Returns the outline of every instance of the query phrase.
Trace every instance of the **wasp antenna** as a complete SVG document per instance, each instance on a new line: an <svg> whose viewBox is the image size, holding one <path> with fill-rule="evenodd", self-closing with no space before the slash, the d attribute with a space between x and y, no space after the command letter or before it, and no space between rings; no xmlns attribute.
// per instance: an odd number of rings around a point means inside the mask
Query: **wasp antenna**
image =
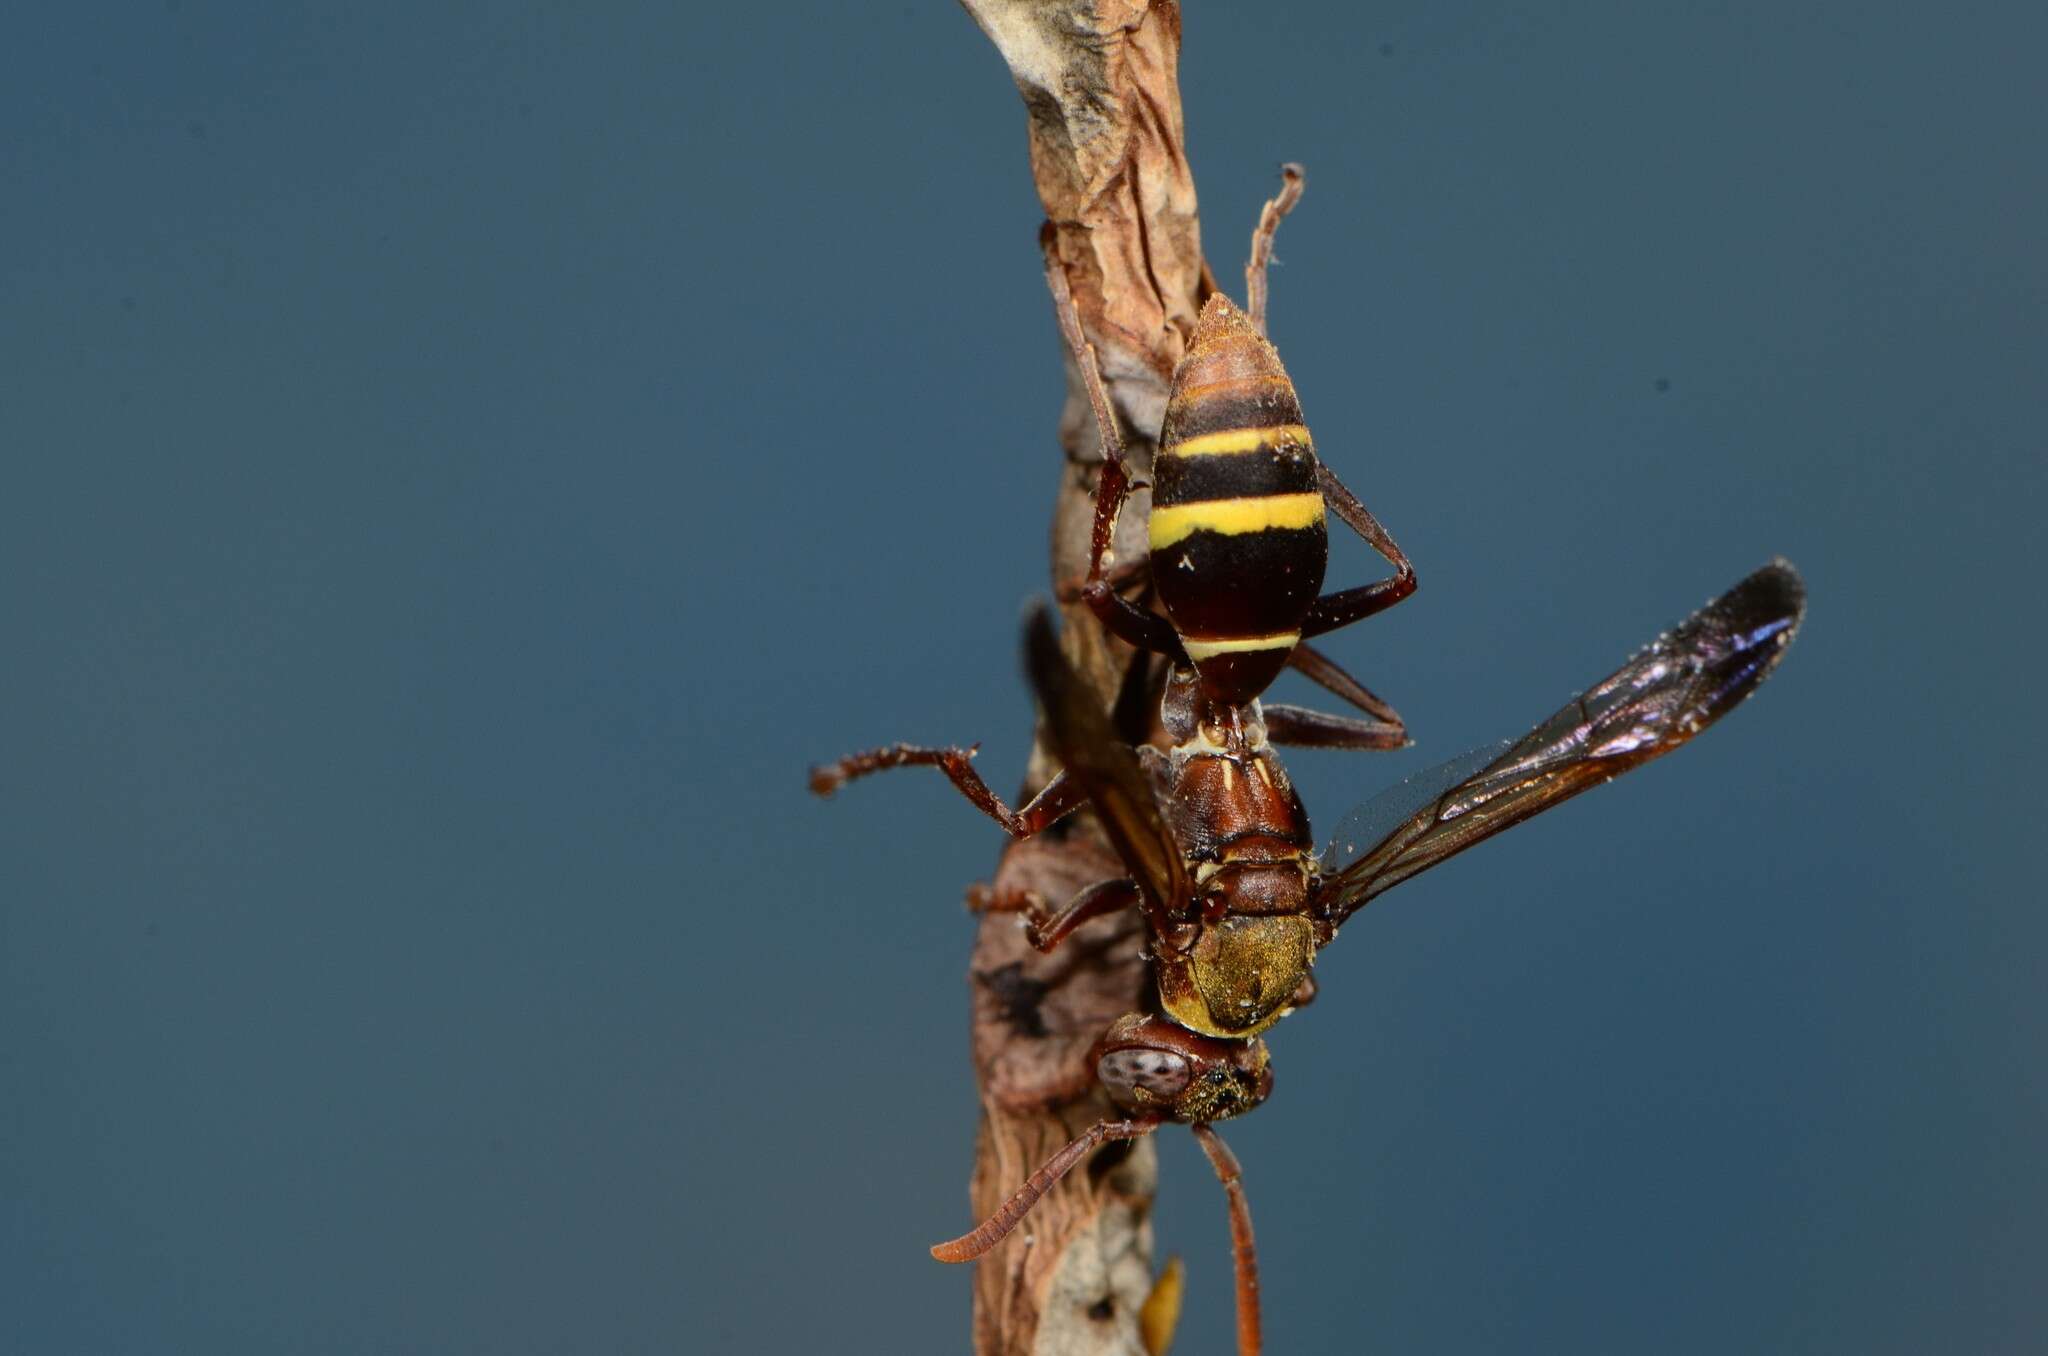
<svg viewBox="0 0 2048 1356"><path fill-rule="evenodd" d="M1195 1123L1190 1127L1224 1187L1228 1198L1236 1280L1238 1356L1259 1356L1262 1349L1260 1299L1257 1263L1248 1200L1242 1182L1241 1164L1219 1135L1207 1123Z"/></svg>
<svg viewBox="0 0 2048 1356"><path fill-rule="evenodd" d="M958 1263L978 1259L1006 1237L1045 1193L1100 1144L1110 1141L1136 1139L1150 1133L1160 1123L1156 1120L1106 1120L1097 1123L1046 1161L999 1209L970 1234L930 1247L931 1255L941 1262Z"/></svg>
<svg viewBox="0 0 2048 1356"><path fill-rule="evenodd" d="M1281 166L1283 185L1278 195L1264 204L1253 235L1250 258L1246 268L1248 314L1261 335L1266 334L1267 269L1271 256L1273 239L1280 222L1298 202L1305 188L1305 173L1301 164L1289 162Z"/></svg>

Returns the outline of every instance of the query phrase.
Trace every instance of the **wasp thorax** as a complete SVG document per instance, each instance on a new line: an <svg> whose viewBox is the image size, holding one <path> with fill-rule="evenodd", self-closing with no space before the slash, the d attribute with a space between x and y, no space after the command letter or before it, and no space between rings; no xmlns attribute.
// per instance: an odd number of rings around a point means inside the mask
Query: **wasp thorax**
<svg viewBox="0 0 2048 1356"><path fill-rule="evenodd" d="M1192 948L1180 956L1160 956L1157 967L1161 1002L1168 1016L1191 1030L1212 1036L1241 1038L1259 1033L1284 1015L1309 972L1315 949L1314 926L1303 916L1232 916L1204 925Z"/></svg>
<svg viewBox="0 0 2048 1356"><path fill-rule="evenodd" d="M1094 1048L1096 1076L1114 1103L1127 1112L1164 1116L1187 1123L1225 1119L1257 1106L1270 1092L1272 1080L1267 1052L1263 1041L1217 1039L1196 1034L1157 1016L1127 1014L1112 1025Z"/></svg>

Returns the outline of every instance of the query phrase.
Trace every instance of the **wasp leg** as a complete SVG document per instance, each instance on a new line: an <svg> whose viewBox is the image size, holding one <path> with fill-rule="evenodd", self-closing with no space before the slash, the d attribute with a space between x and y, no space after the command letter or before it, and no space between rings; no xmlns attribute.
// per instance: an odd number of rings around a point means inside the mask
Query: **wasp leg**
<svg viewBox="0 0 2048 1356"><path fill-rule="evenodd" d="M965 907L972 913L1006 912L1041 913L1049 907L1037 891L1013 887L998 888L991 882L978 882L968 886L964 894Z"/></svg>
<svg viewBox="0 0 2048 1356"><path fill-rule="evenodd" d="M1248 1201L1242 1182L1242 1168L1232 1152L1207 1123L1195 1123L1190 1127L1224 1187L1228 1198L1236 1280L1237 1320L1237 1343L1239 1356L1259 1356L1262 1349L1259 1283L1254 1240Z"/></svg>
<svg viewBox="0 0 2048 1356"><path fill-rule="evenodd" d="M1032 916L1026 924L1026 937L1040 952L1050 952L1083 923L1144 902L1134 879L1118 878L1096 883L1081 890L1063 908L1047 917Z"/></svg>
<svg viewBox="0 0 2048 1356"><path fill-rule="evenodd" d="M1173 656L1180 655L1179 641L1168 621L1136 606L1117 593L1107 574L1117 519L1133 484L1123 457L1123 444L1117 421L1102 382L1094 348L1085 337L1064 270L1056 251L1054 231L1049 223L1040 231L1048 286L1053 296L1057 325L1075 360L1094 416L1104 460L1098 483L1096 509L1092 532L1090 571L1080 594L1105 628L1133 647Z"/></svg>
<svg viewBox="0 0 2048 1356"><path fill-rule="evenodd" d="M1145 902L1133 879L1116 877L1081 889L1060 911L1051 911L1043 896L1033 889L999 888L983 883L968 888L967 904L972 912L1020 912L1026 914L1026 935L1032 946L1043 952L1051 952L1084 922Z"/></svg>
<svg viewBox="0 0 2048 1356"><path fill-rule="evenodd" d="M1402 723L1330 714L1285 704L1261 704L1268 736L1273 743L1292 746L1338 749L1400 749L1410 743Z"/></svg>
<svg viewBox="0 0 2048 1356"><path fill-rule="evenodd" d="M1111 568L1103 578L1112 590L1119 591L1142 583L1149 579L1150 563L1149 559L1124 561ZM1069 604L1083 600L1089 579L1085 575L1055 586L1056 600L1063 604Z"/></svg>
<svg viewBox="0 0 2048 1356"><path fill-rule="evenodd" d="M1415 592L1416 580L1412 565L1399 546L1351 491L1325 466L1318 466L1319 482L1326 504L1399 572L1394 576L1369 584L1320 597L1311 604L1301 632L1304 637L1322 634L1351 624L1392 606Z"/></svg>
<svg viewBox="0 0 2048 1356"><path fill-rule="evenodd" d="M1139 650L1166 655L1182 663L1185 655L1176 632L1165 618L1145 610L1123 598L1104 569L1109 562L1116 521L1130 489L1129 475L1120 459L1104 463L1099 481L1089 575L1081 590L1081 597L1106 630ZM1092 350L1083 370L1093 373Z"/></svg>
<svg viewBox="0 0 2048 1356"><path fill-rule="evenodd" d="M930 748L901 744L851 755L832 763L813 766L808 777L811 791L828 797L849 781L888 769L909 766L938 766L966 798L1016 838L1026 838L1045 829L1085 803L1087 791L1061 771L1020 810L1013 811L989 789L970 764L976 748Z"/></svg>
<svg viewBox="0 0 2048 1356"><path fill-rule="evenodd" d="M1246 268L1247 314L1262 336L1266 333L1267 273L1274 237L1280 222L1299 201L1305 186L1305 175L1302 165L1290 163L1281 166L1283 185L1279 194L1264 204L1252 238L1251 252Z"/></svg>
<svg viewBox="0 0 2048 1356"><path fill-rule="evenodd" d="M1347 671L1319 651L1304 643L1298 643L1290 654L1287 664L1318 685L1360 710L1390 724L1404 726L1403 720L1394 708L1369 690Z"/></svg>

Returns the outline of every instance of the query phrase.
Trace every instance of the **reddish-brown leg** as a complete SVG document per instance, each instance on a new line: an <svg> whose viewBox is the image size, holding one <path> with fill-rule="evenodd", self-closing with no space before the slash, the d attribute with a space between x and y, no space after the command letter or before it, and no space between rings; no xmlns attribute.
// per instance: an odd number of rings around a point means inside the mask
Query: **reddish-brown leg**
<svg viewBox="0 0 2048 1356"><path fill-rule="evenodd" d="M991 912L1016 912L1035 913L1047 908L1041 895L1034 891L1023 889L998 890L991 882L978 882L968 886L964 895L964 902L969 910L976 913Z"/></svg>
<svg viewBox="0 0 2048 1356"><path fill-rule="evenodd" d="M1416 580L1412 565L1399 546L1358 499L1326 466L1318 466L1319 483L1327 506L1399 571L1395 576L1366 585L1319 597L1310 607L1301 632L1305 638L1347 626L1392 606L1415 592Z"/></svg>
<svg viewBox="0 0 2048 1356"><path fill-rule="evenodd" d="M1375 719L1336 715L1281 703L1261 704L1269 739L1274 743L1288 746L1336 749L1400 749L1410 744L1404 726Z"/></svg>
<svg viewBox="0 0 2048 1356"><path fill-rule="evenodd" d="M1112 567L1102 578L1111 589L1119 592L1149 579L1150 563L1147 559L1127 560ZM1085 575L1055 586L1055 597L1062 605L1080 601L1084 598L1089 578Z"/></svg>
<svg viewBox="0 0 2048 1356"><path fill-rule="evenodd" d="M1185 923L1149 902L1133 878L1116 878L1085 887L1057 912L1052 910L1042 895L1033 890L1011 889L1000 890L986 883L968 887L965 903L974 912L1018 912L1026 914L1027 940L1040 951L1051 952L1082 923L1134 905L1143 910L1158 946L1191 944L1180 936L1186 929Z"/></svg>
<svg viewBox="0 0 2048 1356"><path fill-rule="evenodd" d="M1092 533L1090 571L1080 594L1107 630L1134 647L1172 656L1180 655L1179 640L1167 620L1135 606L1117 592L1108 573L1116 521L1134 483L1123 459L1123 445L1119 427L1102 382L1094 349L1084 335L1063 266L1058 257L1050 222L1041 232L1048 286L1053 296L1057 324L1076 362L1096 422L1104 461L1100 474Z"/></svg>
<svg viewBox="0 0 2048 1356"><path fill-rule="evenodd" d="M1391 705L1375 695L1339 665L1306 643L1298 643L1290 654L1288 664L1313 682L1357 708L1390 724L1403 725L1402 719Z"/></svg>
<svg viewBox="0 0 2048 1356"><path fill-rule="evenodd" d="M933 1258L948 1263L966 1262L982 1256L1008 1235L1043 1195L1096 1147L1107 1142L1139 1138L1154 1131L1161 1122L1153 1118L1098 1122L1046 1161L991 1217L967 1235L931 1247Z"/></svg>
<svg viewBox="0 0 2048 1356"><path fill-rule="evenodd" d="M1190 1127L1223 1185L1228 1199L1236 1278L1237 1322L1237 1343L1239 1356L1259 1356L1262 1348L1259 1282L1249 1205L1242 1183L1241 1167L1234 1154L1207 1123L1196 1123Z"/></svg>
<svg viewBox="0 0 2048 1356"><path fill-rule="evenodd" d="M1246 268L1247 314L1262 335L1266 333L1267 287L1267 271L1274 237L1280 222L1298 202L1305 187L1305 175L1302 165L1290 163L1281 166L1283 186L1279 195L1264 204L1252 238L1251 252Z"/></svg>
<svg viewBox="0 0 2048 1356"><path fill-rule="evenodd" d="M1111 575L1105 572L1117 519L1132 484L1120 459L1104 463L1099 484L1089 574L1079 594L1101 624L1115 636L1138 649L1163 654L1182 662L1183 650L1175 630L1165 618L1136 606L1118 592ZM1092 354L1083 367L1092 372Z"/></svg>
<svg viewBox="0 0 2048 1356"><path fill-rule="evenodd" d="M1083 923L1128 907L1142 905L1143 898L1135 880L1128 878L1117 878L1096 883L1081 890L1059 911L1046 918L1032 917L1027 921L1026 934L1031 944L1042 952L1050 952Z"/></svg>
<svg viewBox="0 0 2048 1356"><path fill-rule="evenodd" d="M884 770L909 766L937 766L966 798L1016 838L1026 838L1052 825L1085 802L1087 792L1062 770L1021 810L1013 811L983 782L970 763L977 748L932 748L899 744L851 755L832 763L813 766L808 777L812 792L827 797L849 781Z"/></svg>
<svg viewBox="0 0 2048 1356"><path fill-rule="evenodd" d="M969 908L976 912L1017 912L1026 914L1026 939L1038 950L1050 953L1082 923L1133 905L1143 906L1145 901L1135 881L1129 878L1115 878L1084 887L1060 910L1053 911L1038 891L1018 888L1000 889L986 883L970 886L965 897Z"/></svg>

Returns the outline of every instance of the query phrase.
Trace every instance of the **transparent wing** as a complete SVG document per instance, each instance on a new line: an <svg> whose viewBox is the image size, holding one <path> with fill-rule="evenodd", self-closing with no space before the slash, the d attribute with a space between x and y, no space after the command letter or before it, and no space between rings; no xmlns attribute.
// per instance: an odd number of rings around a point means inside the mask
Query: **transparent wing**
<svg viewBox="0 0 2048 1356"><path fill-rule="evenodd" d="M1492 835L1684 744L1748 697L1775 666L1795 634L1804 612L1804 583L1790 563L1778 559L1752 574L1636 654L1623 667L1569 703L1519 741L1462 758L1415 779L1359 809L1341 825L1329 855L1317 903L1334 924L1385 890Z"/></svg>
<svg viewBox="0 0 2048 1356"><path fill-rule="evenodd" d="M1076 674L1060 648L1048 608L1036 602L1025 619L1026 669L1044 715L1044 733L1048 748L1085 791L1115 851L1156 907L1176 907L1188 894L1185 869L1178 847L1161 817L1148 780L1133 749L1118 737L1109 715L1095 693Z"/></svg>
<svg viewBox="0 0 2048 1356"><path fill-rule="evenodd" d="M1346 867L1386 839L1416 814L1418 807L1431 804L1502 757L1514 744L1504 739L1469 751L1441 764L1413 774L1362 803L1345 817L1333 838L1320 853L1326 867Z"/></svg>

